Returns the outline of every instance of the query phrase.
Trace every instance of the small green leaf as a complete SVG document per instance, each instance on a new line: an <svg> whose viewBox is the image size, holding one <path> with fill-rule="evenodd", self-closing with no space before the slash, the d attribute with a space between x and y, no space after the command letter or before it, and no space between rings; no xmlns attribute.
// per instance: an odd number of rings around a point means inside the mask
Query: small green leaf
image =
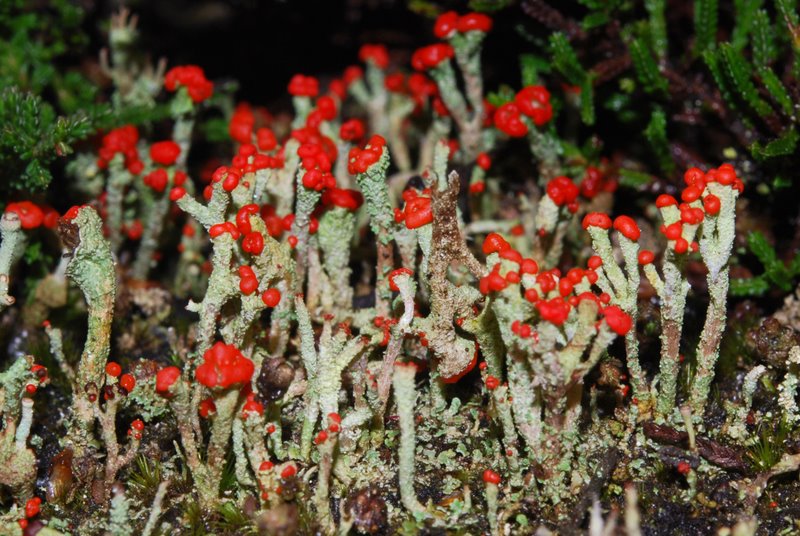
<svg viewBox="0 0 800 536"><path fill-rule="evenodd" d="M574 50L565 35L560 32L550 35L550 49L553 57L552 61L557 70L573 85L579 86L583 84L587 76L587 72L580 63Z"/></svg>
<svg viewBox="0 0 800 536"><path fill-rule="evenodd" d="M695 0L694 5L695 43L694 52L696 56L702 55L705 51L714 47L716 42L717 25L718 11L717 0Z"/></svg>
<svg viewBox="0 0 800 536"><path fill-rule="evenodd" d="M668 88L668 81L663 77L653 56L648 46L642 38L638 37L632 40L629 44L629 50L634 68L638 79L647 93L666 92Z"/></svg>
<svg viewBox="0 0 800 536"><path fill-rule="evenodd" d="M760 116L764 117L773 114L772 108L759 96L758 91L752 80L752 70L750 65L741 53L736 51L729 43L723 43L719 49L719 54L720 64L726 77L735 89L738 96L743 100Z"/></svg>
<svg viewBox="0 0 800 536"><path fill-rule="evenodd" d="M593 125L595 120L593 76L587 76L582 85L581 83L581 92L580 96L581 100L581 118L585 125Z"/></svg>
<svg viewBox="0 0 800 536"><path fill-rule="evenodd" d="M622 186L633 188L640 188L649 184L653 181L653 176L647 173L626 168L619 168L620 179L619 182Z"/></svg>
<svg viewBox="0 0 800 536"><path fill-rule="evenodd" d="M739 297L746 296L763 296L769 289L770 285L763 276L759 276L745 279L743 278L734 278L730 280L730 295Z"/></svg>
<svg viewBox="0 0 800 536"><path fill-rule="evenodd" d="M762 146L759 142L754 142L749 149L753 156L761 160L781 156L785 156L793 154L797 145L800 135L793 127L779 137L769 142L766 146Z"/></svg>
<svg viewBox="0 0 800 536"><path fill-rule="evenodd" d="M659 59L666 58L668 51L668 41L665 14L666 0L645 0L644 4L648 12L649 20L649 30L651 35L654 52Z"/></svg>
<svg viewBox="0 0 800 536"><path fill-rule="evenodd" d="M754 14L752 33L752 46L753 62L757 65L770 65L774 60L776 53L776 49L774 39L774 30L770 21L768 13L765 10L761 9Z"/></svg>
<svg viewBox="0 0 800 536"><path fill-rule="evenodd" d="M671 156L666 130L666 115L660 108L656 108L653 112L644 133L652 148L658 160L660 170L666 175L671 175L675 169L675 164Z"/></svg>

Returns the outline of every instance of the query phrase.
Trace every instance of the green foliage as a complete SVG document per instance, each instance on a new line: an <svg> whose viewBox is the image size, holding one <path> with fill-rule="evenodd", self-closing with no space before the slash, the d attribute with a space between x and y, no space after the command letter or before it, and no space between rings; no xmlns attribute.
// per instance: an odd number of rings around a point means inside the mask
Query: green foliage
<svg viewBox="0 0 800 536"><path fill-rule="evenodd" d="M645 0L645 7L648 13L649 27L654 51L659 59L666 58L668 51L668 42L665 15L666 0Z"/></svg>
<svg viewBox="0 0 800 536"><path fill-rule="evenodd" d="M735 296L759 296L764 294L772 288L777 287L786 292L790 291L794 286L794 279L800 275L800 252L795 256L788 266L779 259L775 250L767 241L762 233L755 231L748 236L748 248L758 259L764 268L764 274L748 279L731 279L730 293Z"/></svg>
<svg viewBox="0 0 800 536"><path fill-rule="evenodd" d="M790 155L794 154L797 143L800 137L794 128L790 128L783 134L779 137L771 141L764 146L758 142L754 142L750 148L751 153L758 159L765 159L774 157Z"/></svg>
<svg viewBox="0 0 800 536"><path fill-rule="evenodd" d="M134 490L144 496L150 496L155 494L158 487L162 480L162 468L161 463L157 460L148 458L147 456L140 454L135 461L135 467L128 479L128 485Z"/></svg>
<svg viewBox="0 0 800 536"><path fill-rule="evenodd" d="M539 73L550 73L550 64L545 58L532 54L522 54L520 57L520 64L522 84L523 87L540 83L539 77Z"/></svg>
<svg viewBox="0 0 800 536"><path fill-rule="evenodd" d="M731 38L731 43L734 48L739 51L745 48L747 44L755 23L756 14L762 6L763 0L734 0L734 9L735 13L734 26Z"/></svg>
<svg viewBox="0 0 800 536"><path fill-rule="evenodd" d="M655 154L662 172L667 175L671 175L675 169L675 164L671 154L666 129L666 115L662 109L656 108L653 112L650 120L644 132L646 138Z"/></svg>
<svg viewBox="0 0 800 536"><path fill-rule="evenodd" d="M789 431L789 427L785 419L781 419L776 425L770 422L762 423L759 427L758 432L747 452L748 457L756 470L761 471L767 471L779 462L786 449L786 441Z"/></svg>
<svg viewBox="0 0 800 536"><path fill-rule="evenodd" d="M239 534L244 535L257 534L257 530L250 519L235 502L225 502L217 507L217 511L219 518L215 523L215 528L222 533Z"/></svg>
<svg viewBox="0 0 800 536"><path fill-rule="evenodd" d="M581 88L581 118L585 124L590 125L594 123L593 82L593 76L581 65L577 55L565 35L561 32L550 35L550 48L553 66L572 84Z"/></svg>
<svg viewBox="0 0 800 536"><path fill-rule="evenodd" d="M576 53L566 36L562 33L558 32L550 35L550 49L552 56L552 61L555 68L573 85L580 86L584 81L587 76L587 72L580 63Z"/></svg>
<svg viewBox="0 0 800 536"><path fill-rule="evenodd" d="M639 81L646 92L651 94L656 93L665 93L668 88L668 83L661 73L649 47L642 37L637 37L632 39L629 45L629 50L632 62Z"/></svg>
<svg viewBox="0 0 800 536"><path fill-rule="evenodd" d="M717 25L718 17L718 9L717 0L695 0L694 5L695 45L694 50L695 56L700 56L706 51L714 47L716 42Z"/></svg>
<svg viewBox="0 0 800 536"><path fill-rule="evenodd" d="M761 9L754 13L752 33L752 46L753 60L756 65L769 65L774 61L776 54L776 47L772 25L770 21L769 16L765 10Z"/></svg>
<svg viewBox="0 0 800 536"><path fill-rule="evenodd" d="M626 168L619 168L619 174L620 176L619 181L620 185L632 188L640 188L649 184L653 181L653 177L649 174L642 172Z"/></svg>
<svg viewBox="0 0 800 536"><path fill-rule="evenodd" d="M730 93L736 95L738 99L747 103L751 109L760 116L766 116L772 113L771 107L761 98L755 85L752 80L752 69L748 61L728 43L721 44L717 53L718 64L722 70L725 82L730 89Z"/></svg>
<svg viewBox="0 0 800 536"><path fill-rule="evenodd" d="M23 92L14 87L4 89L0 95L0 174L0 179L5 186L17 189L38 190L44 189L52 178L48 165L58 156L65 155L73 152L70 145L94 132L93 119L81 112L67 117L57 117L54 108L38 96Z"/></svg>

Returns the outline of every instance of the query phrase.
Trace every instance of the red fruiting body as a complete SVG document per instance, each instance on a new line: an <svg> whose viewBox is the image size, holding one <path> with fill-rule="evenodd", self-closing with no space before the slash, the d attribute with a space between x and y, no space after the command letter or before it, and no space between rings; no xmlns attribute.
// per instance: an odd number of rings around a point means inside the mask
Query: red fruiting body
<svg viewBox="0 0 800 536"><path fill-rule="evenodd" d="M339 135L344 140L354 142L360 140L365 134L365 127L363 122L358 119L351 119L341 124Z"/></svg>
<svg viewBox="0 0 800 536"><path fill-rule="evenodd" d="M520 264L520 274L536 274L538 271L538 264L534 260L529 258L524 258Z"/></svg>
<svg viewBox="0 0 800 536"><path fill-rule="evenodd" d="M145 426L144 422L140 419L135 419L131 424L131 428L140 432L144 430Z"/></svg>
<svg viewBox="0 0 800 536"><path fill-rule="evenodd" d="M473 182L469 187L469 192L472 194L479 194L485 191L485 183L481 181L477 181L479 182Z"/></svg>
<svg viewBox="0 0 800 536"><path fill-rule="evenodd" d="M703 189L696 185L692 185L684 189L681 195L681 199L686 203L690 203L700 198L701 194L702 196Z"/></svg>
<svg viewBox="0 0 800 536"><path fill-rule="evenodd" d="M189 95L193 102L198 103L209 98L213 92L213 83L206 79L203 70L199 67L194 65L176 66L166 73L164 83L166 89L171 92L176 90L179 85L185 86Z"/></svg>
<svg viewBox="0 0 800 536"><path fill-rule="evenodd" d="M454 56L454 49L448 44L438 43L417 49L412 56L411 61L412 67L418 71L422 71L436 67L441 63L448 60Z"/></svg>
<svg viewBox="0 0 800 536"><path fill-rule="evenodd" d="M297 471L295 466L293 465L288 465L282 470L281 474L281 478L285 478L283 479L289 478L295 475Z"/></svg>
<svg viewBox="0 0 800 536"><path fill-rule="evenodd" d="M656 208L663 208L668 206L677 205L677 201L673 196L666 194L660 194L656 200Z"/></svg>
<svg viewBox="0 0 800 536"><path fill-rule="evenodd" d="M121 374L119 381L120 386L124 388L128 393L132 392L135 387L136 383L135 378L130 374Z"/></svg>
<svg viewBox="0 0 800 536"><path fill-rule="evenodd" d="M416 229L432 222L433 220L433 214L431 206L431 201L429 197L419 196L411 189L406 192L414 192L413 197L409 195L404 208L404 218L405 224L408 229Z"/></svg>
<svg viewBox="0 0 800 536"><path fill-rule="evenodd" d="M491 158L486 152L482 152L478 154L476 159L476 163L482 170L487 171L491 166Z"/></svg>
<svg viewBox="0 0 800 536"><path fill-rule="evenodd" d="M252 268L248 266L240 266L239 271L240 280L239 287L241 292L245 295L250 295L258 289L259 283Z"/></svg>
<svg viewBox="0 0 800 536"><path fill-rule="evenodd" d="M499 256L503 259L511 261L521 266L522 261L522 257L520 253L512 248L508 248L500 252Z"/></svg>
<svg viewBox="0 0 800 536"><path fill-rule="evenodd" d="M23 229L31 229L39 227L43 223L44 217L44 213L40 207L29 201L19 201L21 202L9 203L7 206L5 211L17 214L20 220L20 224Z"/></svg>
<svg viewBox="0 0 800 536"><path fill-rule="evenodd" d="M242 248L244 251L253 255L260 255L264 247L264 242L263 235L258 232L251 232L245 236L242 242Z"/></svg>
<svg viewBox="0 0 800 536"><path fill-rule="evenodd" d="M279 290L275 288L271 288L262 293L262 300L266 306L272 308L276 306L280 303L281 298L281 294Z"/></svg>
<svg viewBox="0 0 800 536"><path fill-rule="evenodd" d="M369 167L378 162L383 152L383 149L386 143L384 138L378 135L373 135L363 149L355 147L350 151L348 158L348 172L352 174L365 173Z"/></svg>
<svg viewBox="0 0 800 536"><path fill-rule="evenodd" d="M409 276L413 276L413 271L407 268L399 268L392 271L389 275L388 279L390 288L392 291L399 292L399 289L395 281L398 276L405 274Z"/></svg>
<svg viewBox="0 0 800 536"><path fill-rule="evenodd" d="M641 233L635 221L628 216L623 215L617 217L614 221L614 228L624 236L632 241L636 241L640 237Z"/></svg>
<svg viewBox="0 0 800 536"><path fill-rule="evenodd" d="M527 134L528 128L521 118L521 113L516 103L508 102L499 107L494 114L494 123L497 128L509 136L514 137L522 137Z"/></svg>
<svg viewBox="0 0 800 536"><path fill-rule="evenodd" d="M470 362L461 372L455 375L447 377L441 377L442 382L447 384L451 384L456 383L473 370L477 363L478 351L476 342L476 349Z"/></svg>
<svg viewBox="0 0 800 536"><path fill-rule="evenodd" d="M595 270L602 266L603 263L601 257L595 255L591 257L590 257L587 263L588 268Z"/></svg>
<svg viewBox="0 0 800 536"><path fill-rule="evenodd" d="M493 23L490 17L481 13L469 13L458 18L457 28L458 32L463 33L471 31L478 31L486 33L490 31Z"/></svg>
<svg viewBox="0 0 800 536"><path fill-rule="evenodd" d="M118 363L114 362L108 362L105 368L106 374L113 377L118 377L121 373L121 367Z"/></svg>
<svg viewBox="0 0 800 536"><path fill-rule="evenodd" d="M199 403L198 412L202 418L207 418L212 415L216 413L216 407L212 397L210 397L203 400Z"/></svg>
<svg viewBox="0 0 800 536"><path fill-rule="evenodd" d="M319 432L314 440L314 443L318 445L325 442L328 438L328 433L324 430L323 430Z"/></svg>
<svg viewBox="0 0 800 536"><path fill-rule="evenodd" d="M718 214L721 207L721 203L719 198L712 194L708 194L703 200L703 204L705 212L710 215L714 216Z"/></svg>
<svg viewBox="0 0 800 536"><path fill-rule="evenodd" d="M203 355L204 362L195 370L196 379L202 384L210 388L227 388L235 385L249 382L254 372L254 363L247 358L234 346L218 341L208 350Z"/></svg>
<svg viewBox="0 0 800 536"><path fill-rule="evenodd" d="M316 97L319 92L319 83L317 79L313 77L300 74L296 74L291 79L288 87L288 91L292 96L299 97Z"/></svg>
<svg viewBox="0 0 800 536"><path fill-rule="evenodd" d="M484 482L487 484L495 485L499 485L501 481L500 475L494 471L490 469L486 469L483 473L482 477Z"/></svg>
<svg viewBox="0 0 800 536"><path fill-rule="evenodd" d="M550 101L550 93L542 86L535 85L525 87L517 93L514 100L521 113L531 118L536 126L542 126L551 120L553 113Z"/></svg>
<svg viewBox="0 0 800 536"><path fill-rule="evenodd" d="M287 238L287 242L293 250L297 245L298 241L298 239L295 235L291 235Z"/></svg>
<svg viewBox="0 0 800 536"><path fill-rule="evenodd" d="M271 470L274 466L275 465L271 462L269 461L265 461L260 464L259 469L262 472Z"/></svg>
<svg viewBox="0 0 800 536"><path fill-rule="evenodd" d="M675 241L674 250L676 253L681 254L686 253L689 247L688 242L684 238L680 237Z"/></svg>
<svg viewBox="0 0 800 536"><path fill-rule="evenodd" d="M326 206L335 206L344 208L352 212L358 209L363 203L364 199L362 194L356 190L335 188L336 187L325 190L322 195L322 203Z"/></svg>
<svg viewBox="0 0 800 536"><path fill-rule="evenodd" d="M434 25L433 32L436 37L440 39L447 39L457 32L457 27L459 23L459 15L454 11L450 11L444 13L437 18Z"/></svg>
<svg viewBox="0 0 800 536"><path fill-rule="evenodd" d="M557 206L561 206L572 203L575 201L579 193L579 188L574 184L572 180L564 176L559 176L549 181L546 187L546 191L548 196Z"/></svg>
<svg viewBox="0 0 800 536"><path fill-rule="evenodd" d="M571 309L570 305L561 298L555 298L545 301L543 300L536 303L536 306L543 320L547 321L557 326L563 325L567 318Z"/></svg>
<svg viewBox="0 0 800 536"><path fill-rule="evenodd" d="M163 395L167 395L171 386L177 381L181 374L180 369L174 366L171 366L160 369L156 376L156 392Z"/></svg>
<svg viewBox="0 0 800 536"><path fill-rule="evenodd" d="M525 299L530 302L533 303L537 302L539 298L536 289L530 288L525 291Z"/></svg>
<svg viewBox="0 0 800 536"><path fill-rule="evenodd" d="M244 235L251 233L252 229L250 222L250 216L253 215L259 214L260 210L258 205L254 204L249 204L241 207L237 213L236 218L236 225L239 232Z"/></svg>
<svg viewBox="0 0 800 536"><path fill-rule="evenodd" d="M169 198L172 202L177 201L186 195L186 190L182 187L175 187L170 190Z"/></svg>
<svg viewBox="0 0 800 536"><path fill-rule="evenodd" d="M565 297L571 293L573 289L573 283L567 279L560 279L558 283L559 293L562 297Z"/></svg>
<svg viewBox="0 0 800 536"><path fill-rule="evenodd" d="M106 169L109 163L116 154L122 154L125 159L125 166L129 172L135 175L141 172L143 168L143 164L139 159L137 148L137 143L139 139L139 133L135 126L130 125L126 125L112 130L102 138L102 145L98 152L97 166L101 169Z"/></svg>
<svg viewBox="0 0 800 536"><path fill-rule="evenodd" d="M170 166L174 164L181 152L180 145L171 140L164 141L153 143L150 148L150 156L153 161L164 166Z"/></svg>
<svg viewBox="0 0 800 536"><path fill-rule="evenodd" d="M151 188L153 190L160 193L164 192L169 181L169 178L166 170L162 168L159 168L146 175L143 179L144 184Z"/></svg>
<svg viewBox="0 0 800 536"><path fill-rule="evenodd" d="M668 240L677 240L681 237L682 231L682 222L675 222L667 226L664 230L664 234Z"/></svg>
<svg viewBox="0 0 800 536"><path fill-rule="evenodd" d="M599 227L603 229L608 229L612 226L612 222L610 218L607 214L598 212L587 213L583 220L582 225L584 229L588 229L590 227Z"/></svg>
<svg viewBox="0 0 800 536"><path fill-rule="evenodd" d="M223 222L225 223L217 224L213 225L209 230L209 234L212 239L220 236L225 233L229 233L234 240L239 238L239 231L233 223L229 222Z"/></svg>
<svg viewBox="0 0 800 536"><path fill-rule="evenodd" d="M603 314L607 323L612 330L619 335L622 336L626 335L632 326L632 320L630 316L625 313L617 306L608 306L603 309Z"/></svg>
<svg viewBox="0 0 800 536"><path fill-rule="evenodd" d="M502 252L510 249L510 245L502 236L497 233L490 233L484 240L482 248L484 254L489 254L497 252Z"/></svg>
<svg viewBox="0 0 800 536"><path fill-rule="evenodd" d="M689 463L685 461L682 461L678 463L677 468L678 472L683 475L687 475L691 471L691 467Z"/></svg>
<svg viewBox="0 0 800 536"><path fill-rule="evenodd" d="M651 264L654 260L654 252L647 250L641 250L638 255L638 263L641 265L646 265Z"/></svg>
<svg viewBox="0 0 800 536"><path fill-rule="evenodd" d="M243 406L242 413L242 418L247 418L250 414L254 414L263 415L264 408L262 404L254 400L247 400Z"/></svg>
<svg viewBox="0 0 800 536"><path fill-rule="evenodd" d="M488 375L486 378L485 382L487 389L492 390L496 389L500 384L500 380L492 375Z"/></svg>
<svg viewBox="0 0 800 536"><path fill-rule="evenodd" d="M385 46L380 44L364 44L359 51L359 59L363 62L371 61L376 66L381 69L385 69L389 63L389 57L388 52Z"/></svg>
<svg viewBox="0 0 800 536"><path fill-rule="evenodd" d="M33 497L26 502L25 509L25 517L30 518L35 517L40 511L41 499L38 497Z"/></svg>

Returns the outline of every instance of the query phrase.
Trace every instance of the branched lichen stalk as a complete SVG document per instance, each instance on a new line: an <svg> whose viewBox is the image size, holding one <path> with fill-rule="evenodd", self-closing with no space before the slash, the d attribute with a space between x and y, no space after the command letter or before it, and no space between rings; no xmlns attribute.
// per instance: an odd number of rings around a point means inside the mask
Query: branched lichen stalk
<svg viewBox="0 0 800 536"><path fill-rule="evenodd" d="M2 236L2 242L0 245L0 310L15 303L15 298L8 294L10 279L10 271L23 252L25 245L25 237L24 232L21 228L20 218L15 212L5 212L0 219L0 233Z"/></svg>
<svg viewBox="0 0 800 536"><path fill-rule="evenodd" d="M105 365L108 358L111 328L113 317L116 286L115 268L110 245L103 235L102 222L97 213L90 207L81 207L72 220L62 220L60 230L62 239L67 247L71 249L71 259L67 269L67 276L79 286L86 300L88 308L88 324L87 337L77 370L77 391L74 395L73 402L74 417L77 421L80 431L72 428L70 438L79 445L84 444L89 439L85 433L94 419L92 407L83 388L89 384L102 385Z"/></svg>
<svg viewBox="0 0 800 536"><path fill-rule="evenodd" d="M400 444L398 450L398 469L401 500L405 508L413 513L425 511L425 507L419 502L414 489L415 459L415 434L414 411L416 406L417 394L415 386L416 367L414 365L396 364L394 371L393 380L394 394L399 418L400 436Z"/></svg>

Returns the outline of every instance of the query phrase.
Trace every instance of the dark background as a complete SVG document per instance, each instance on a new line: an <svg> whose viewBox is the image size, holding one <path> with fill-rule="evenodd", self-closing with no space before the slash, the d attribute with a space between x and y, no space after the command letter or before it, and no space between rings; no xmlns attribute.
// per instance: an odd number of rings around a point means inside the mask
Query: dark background
<svg viewBox="0 0 800 536"><path fill-rule="evenodd" d="M364 43L383 43L390 49L393 67L408 69L409 56L418 47L435 42L431 27L437 11L453 9L463 13L469 11L468 2L437 2L428 9L411 9L407 1L381 0L280 1L276 0L144 0L124 3L139 17L140 49L148 52L154 60L165 56L169 66L192 64L202 66L211 80L233 79L239 82L238 98L252 103L283 107L289 104L286 87L294 73L313 74L323 81L340 75L344 68L358 62L358 49ZM535 26L515 6L494 14L495 28L487 38L484 58L494 59L485 66L488 88L496 87L500 80L513 85L519 84L517 55L522 48L520 33L513 28L524 22L527 27ZM105 22L121 3L108 1L86 4L88 29L96 50L105 45Z"/></svg>

